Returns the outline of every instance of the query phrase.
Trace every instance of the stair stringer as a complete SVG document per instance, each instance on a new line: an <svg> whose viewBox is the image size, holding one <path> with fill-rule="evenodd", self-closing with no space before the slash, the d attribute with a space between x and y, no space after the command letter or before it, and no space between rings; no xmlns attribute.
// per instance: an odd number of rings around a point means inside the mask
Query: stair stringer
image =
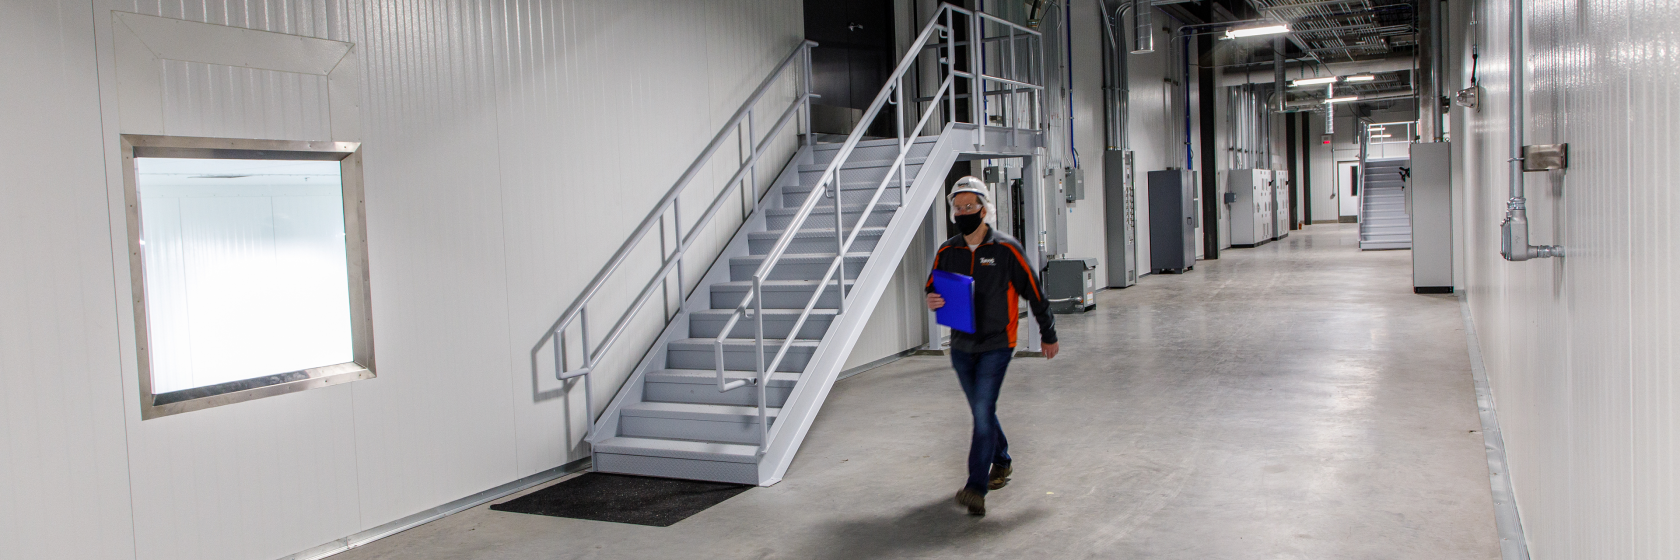
<svg viewBox="0 0 1680 560"><path fill-rule="evenodd" d="M785 165L764 195L755 202L752 213L735 232L695 285L694 291L684 298L681 309L677 315L669 319L661 334L644 354L603 412L597 417L594 434L588 441L592 446L615 436L619 431L619 424L624 406L642 402L646 376L649 371L661 369L667 360L669 342L689 337L690 322L686 318L690 312L711 309L709 286L729 279L729 258L749 255L749 234L766 230L766 209L776 206L786 187L799 185L799 165L813 161L814 146L805 146L798 149Z"/></svg>
<svg viewBox="0 0 1680 560"><path fill-rule="evenodd" d="M975 133L972 128L953 125L947 127L926 157L905 198L904 204L897 210L864 267L846 301L846 310L830 328L816 350L806 370L780 410L780 415L768 434L770 443L758 464L760 486L770 486L780 481L786 472L886 288L903 255L921 227L926 214L941 194L945 173L956 161L962 148L972 146Z"/></svg>

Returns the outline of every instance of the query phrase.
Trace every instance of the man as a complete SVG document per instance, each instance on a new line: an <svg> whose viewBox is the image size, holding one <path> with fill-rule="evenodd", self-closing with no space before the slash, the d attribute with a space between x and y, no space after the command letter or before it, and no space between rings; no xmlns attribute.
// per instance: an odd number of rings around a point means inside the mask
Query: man
<svg viewBox="0 0 1680 560"><path fill-rule="evenodd" d="M971 176L960 179L949 198L951 214L961 233L939 247L932 268L973 277L975 333L951 331L951 359L973 414L973 431L968 461L969 479L955 499L974 515L985 515L985 493L1005 486L1012 473L1012 460L1007 451L1007 441L996 416L996 402L1017 341L1018 297L1026 298L1039 327L1045 358L1054 358L1059 349L1052 317L1038 279L1017 240L993 228L995 212L983 182ZM927 304L930 310L942 308L946 301L933 289L931 274L927 286Z"/></svg>

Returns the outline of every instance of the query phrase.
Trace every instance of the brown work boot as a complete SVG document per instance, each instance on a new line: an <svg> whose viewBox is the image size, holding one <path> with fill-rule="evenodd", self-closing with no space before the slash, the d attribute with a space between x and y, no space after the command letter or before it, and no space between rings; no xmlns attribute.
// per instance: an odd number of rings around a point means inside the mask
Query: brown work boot
<svg viewBox="0 0 1680 560"><path fill-rule="evenodd" d="M994 464L991 468L989 477L988 490L997 490L1006 486L1012 473L1012 466L1001 466Z"/></svg>
<svg viewBox="0 0 1680 560"><path fill-rule="evenodd" d="M985 515L985 496L979 493L965 487L957 493L955 498L957 503L968 508L969 515Z"/></svg>

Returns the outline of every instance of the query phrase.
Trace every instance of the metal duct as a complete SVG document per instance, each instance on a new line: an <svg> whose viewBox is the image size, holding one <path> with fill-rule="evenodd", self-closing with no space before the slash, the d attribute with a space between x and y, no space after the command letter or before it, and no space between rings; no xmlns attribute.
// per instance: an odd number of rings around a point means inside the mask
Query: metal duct
<svg viewBox="0 0 1680 560"><path fill-rule="evenodd" d="M1273 43L1273 59L1275 79L1273 92L1276 98L1276 103L1272 110L1282 111L1286 102L1287 94L1287 87L1285 78L1284 59L1284 40L1283 36L1276 36Z"/></svg>
<svg viewBox="0 0 1680 560"><path fill-rule="evenodd" d="M1284 65L1286 72L1293 74L1298 71L1305 72L1302 77L1310 77L1330 75L1347 75L1365 73L1376 73L1412 70L1414 63L1412 57L1395 57L1391 58L1352 62L1339 62L1322 64L1309 60L1285 60ZM1225 68L1219 76L1219 86L1233 86L1248 83L1273 83L1275 77L1264 73L1264 68L1273 64L1269 61L1234 66Z"/></svg>
<svg viewBox="0 0 1680 560"><path fill-rule="evenodd" d="M1154 49L1152 26L1152 0L1133 0L1131 5L1134 21L1134 33L1131 54L1137 54L1153 53ZM1118 11L1115 20L1119 20Z"/></svg>

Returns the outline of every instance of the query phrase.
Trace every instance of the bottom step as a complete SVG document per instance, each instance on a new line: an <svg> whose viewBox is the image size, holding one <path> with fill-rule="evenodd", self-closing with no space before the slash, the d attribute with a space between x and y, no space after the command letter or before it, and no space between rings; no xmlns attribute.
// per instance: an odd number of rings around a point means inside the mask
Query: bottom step
<svg viewBox="0 0 1680 560"><path fill-rule="evenodd" d="M593 458L593 471L600 472L654 477L758 485L758 465L751 463L739 463L605 453L597 452Z"/></svg>

